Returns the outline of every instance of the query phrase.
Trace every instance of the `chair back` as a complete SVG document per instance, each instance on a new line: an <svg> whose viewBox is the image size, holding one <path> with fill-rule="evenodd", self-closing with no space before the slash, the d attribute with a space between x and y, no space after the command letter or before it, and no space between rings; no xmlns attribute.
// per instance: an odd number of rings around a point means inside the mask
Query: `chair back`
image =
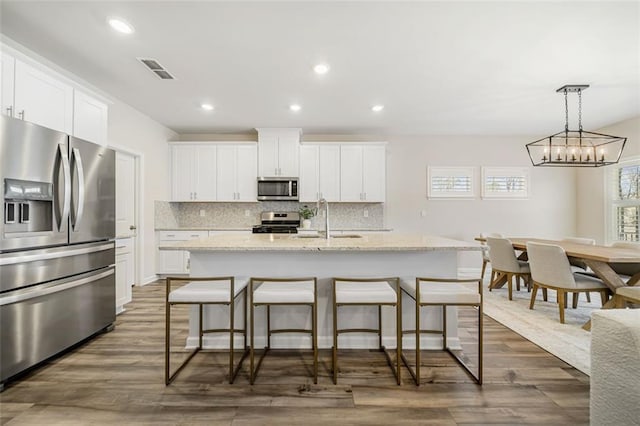
<svg viewBox="0 0 640 426"><path fill-rule="evenodd" d="M520 271L520 266L516 256L511 241L505 238L501 238L487 237L487 244L489 247L489 255L492 266L494 269L505 272L513 272L515 273Z"/></svg>
<svg viewBox="0 0 640 426"><path fill-rule="evenodd" d="M530 242L527 242L527 251L532 279L541 284L561 288L575 288L576 286L570 264L566 254L562 247L555 245Z"/></svg>
<svg viewBox="0 0 640 426"><path fill-rule="evenodd" d="M480 233L480 237L485 239L488 237L497 238L501 238L505 237L502 234L493 232L495 233ZM484 250L482 253L483 259L484 260L488 262L490 259L488 252L488 250ZM486 245L486 242L480 244L485 245Z"/></svg>

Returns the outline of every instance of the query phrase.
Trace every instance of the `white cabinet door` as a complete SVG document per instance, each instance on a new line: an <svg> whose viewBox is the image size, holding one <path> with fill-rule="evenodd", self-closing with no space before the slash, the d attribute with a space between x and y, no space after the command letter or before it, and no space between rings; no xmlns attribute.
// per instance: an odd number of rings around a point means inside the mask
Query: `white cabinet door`
<svg viewBox="0 0 640 426"><path fill-rule="evenodd" d="M319 194L321 198L325 198L327 201L334 202L340 201L340 166L341 162L340 157L340 146L334 145L330 145L326 146L319 146L319 168L318 172L319 180Z"/></svg>
<svg viewBox="0 0 640 426"><path fill-rule="evenodd" d="M218 201L256 201L257 197L256 188L257 174L257 147L252 144L218 145L218 152L217 174L218 178Z"/></svg>
<svg viewBox="0 0 640 426"><path fill-rule="evenodd" d="M344 202L359 202L363 200L362 179L362 147L357 145L342 145L340 148L341 161L340 162L340 174L341 178L340 191L340 200Z"/></svg>
<svg viewBox="0 0 640 426"><path fill-rule="evenodd" d="M217 184L217 201L236 201L236 167L237 163L236 158L236 147L233 145L219 145L217 152L216 174Z"/></svg>
<svg viewBox="0 0 640 426"><path fill-rule="evenodd" d="M102 145L106 145L107 141L108 111L108 106L104 103L78 90L74 90L73 135L79 138L93 142Z"/></svg>
<svg viewBox="0 0 640 426"><path fill-rule="evenodd" d="M41 71L16 59L15 72L15 109L14 116L49 128L71 134L73 130L73 88Z"/></svg>
<svg viewBox="0 0 640 426"><path fill-rule="evenodd" d="M217 147L214 145L197 146L194 151L195 157L192 162L195 164L194 189L194 200L203 201L215 201L217 198L216 168L217 164Z"/></svg>
<svg viewBox="0 0 640 426"><path fill-rule="evenodd" d="M194 198L194 172L195 168L194 161L194 157L195 147L188 145L181 146L175 145L171 147L172 153L171 166L172 188L172 201L192 201Z"/></svg>
<svg viewBox="0 0 640 426"><path fill-rule="evenodd" d="M15 60L12 56L0 51L0 113L13 117L15 113L14 102L15 64Z"/></svg>
<svg viewBox="0 0 640 426"><path fill-rule="evenodd" d="M299 160L300 138L298 130L290 131L288 130L280 135L278 139L278 176L293 177L299 177L299 169L298 165Z"/></svg>
<svg viewBox="0 0 640 426"><path fill-rule="evenodd" d="M299 172L298 163L299 159L300 137L300 129L285 128L287 129L258 129L258 154L259 158L258 165L258 172L261 177L279 176L292 177L298 177Z"/></svg>
<svg viewBox="0 0 640 426"><path fill-rule="evenodd" d="M134 283L134 266L133 241L130 239L125 239L121 240L116 240L116 254L115 259L116 265L116 314L124 311L123 306L132 300L132 287Z"/></svg>
<svg viewBox="0 0 640 426"><path fill-rule="evenodd" d="M259 132L258 154L259 156L259 176L266 177L278 176L279 169L278 158L278 134Z"/></svg>
<svg viewBox="0 0 640 426"><path fill-rule="evenodd" d="M319 146L315 145L304 145L300 147L300 157L299 196L300 202L314 202L318 200L319 196Z"/></svg>
<svg viewBox="0 0 640 426"><path fill-rule="evenodd" d="M255 202L257 199L257 145L239 145L236 147L237 153L236 158L237 162L236 171L236 183L237 201L246 201Z"/></svg>
<svg viewBox="0 0 640 426"><path fill-rule="evenodd" d="M183 251L178 251L158 250L158 273L163 274L181 274L186 273L186 258L187 252Z"/></svg>
<svg viewBox="0 0 640 426"><path fill-rule="evenodd" d="M310 202L318 200L320 198L324 198L328 201L335 202L340 201L340 145L304 145L300 147L300 202Z"/></svg>
<svg viewBox="0 0 640 426"><path fill-rule="evenodd" d="M386 163L385 146L374 145L363 146L363 160L362 165L363 173L363 197L365 202L384 202L386 193Z"/></svg>

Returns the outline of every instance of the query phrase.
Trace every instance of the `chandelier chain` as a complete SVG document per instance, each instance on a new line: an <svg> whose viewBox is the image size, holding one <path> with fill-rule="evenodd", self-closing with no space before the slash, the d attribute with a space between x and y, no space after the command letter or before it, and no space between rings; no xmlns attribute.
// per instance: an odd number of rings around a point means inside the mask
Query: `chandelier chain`
<svg viewBox="0 0 640 426"><path fill-rule="evenodd" d="M582 115L582 95L581 97L582 90L579 89L578 92L578 114L579 130L582 131L582 123L581 119Z"/></svg>
<svg viewBox="0 0 640 426"><path fill-rule="evenodd" d="M568 92L566 88L565 88L564 92L565 102L565 131L566 133L569 129L568 122Z"/></svg>

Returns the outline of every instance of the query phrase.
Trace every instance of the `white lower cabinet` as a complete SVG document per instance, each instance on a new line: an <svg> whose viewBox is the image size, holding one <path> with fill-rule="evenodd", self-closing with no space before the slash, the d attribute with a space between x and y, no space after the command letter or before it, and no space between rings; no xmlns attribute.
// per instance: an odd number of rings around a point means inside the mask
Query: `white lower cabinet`
<svg viewBox="0 0 640 426"><path fill-rule="evenodd" d="M189 252L181 250L161 250L157 249L157 269L156 273L165 275L174 274L188 274L190 269L189 260ZM209 231L159 231L157 234L158 247L165 245L170 245L175 242L199 239L209 237Z"/></svg>
<svg viewBox="0 0 640 426"><path fill-rule="evenodd" d="M116 254L115 258L116 266L116 315L124 311L124 305L132 301L132 287L135 281L134 274L135 267L134 266L135 258L134 260L133 238L116 239Z"/></svg>

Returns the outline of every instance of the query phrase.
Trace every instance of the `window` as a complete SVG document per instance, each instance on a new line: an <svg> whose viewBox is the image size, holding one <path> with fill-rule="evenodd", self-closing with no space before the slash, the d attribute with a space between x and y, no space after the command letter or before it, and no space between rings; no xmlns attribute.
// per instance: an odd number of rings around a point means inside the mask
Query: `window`
<svg viewBox="0 0 640 426"><path fill-rule="evenodd" d="M428 167L428 183L427 187L428 191L427 198L447 198L451 199L468 198L475 198L475 184L474 179L475 171L475 167Z"/></svg>
<svg viewBox="0 0 640 426"><path fill-rule="evenodd" d="M524 199L528 197L529 183L529 168L505 167L482 167L482 198L507 198L511 199L516 198Z"/></svg>
<svg viewBox="0 0 640 426"><path fill-rule="evenodd" d="M640 159L635 159L621 164L613 169L608 176L609 180L608 186L610 194L609 221L609 235L612 241L640 241Z"/></svg>

